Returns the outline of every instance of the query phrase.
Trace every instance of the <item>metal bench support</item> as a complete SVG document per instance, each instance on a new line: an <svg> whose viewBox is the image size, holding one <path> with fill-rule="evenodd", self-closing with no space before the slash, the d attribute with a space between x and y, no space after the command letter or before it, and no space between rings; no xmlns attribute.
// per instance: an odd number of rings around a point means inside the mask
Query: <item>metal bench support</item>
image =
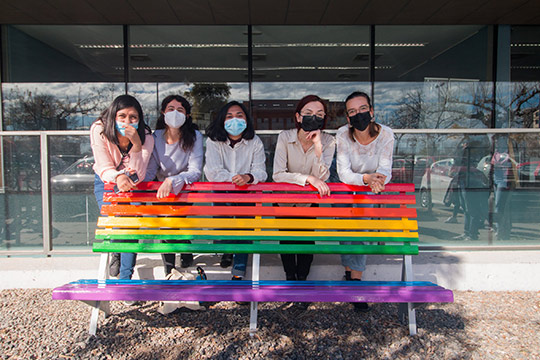
<svg viewBox="0 0 540 360"><path fill-rule="evenodd" d="M400 303L398 313L399 313L399 317L402 323L407 324L408 322L410 335L412 336L417 334L415 307L415 303ZM412 266L412 259L411 255L403 255L401 281L414 281Z"/></svg>
<svg viewBox="0 0 540 360"><path fill-rule="evenodd" d="M250 307L250 328L249 333L252 338L257 330L258 303L259 302L251 302ZM259 281L260 271L260 254L253 254L252 261L252 281ZM259 285L253 285L253 288L257 288Z"/></svg>

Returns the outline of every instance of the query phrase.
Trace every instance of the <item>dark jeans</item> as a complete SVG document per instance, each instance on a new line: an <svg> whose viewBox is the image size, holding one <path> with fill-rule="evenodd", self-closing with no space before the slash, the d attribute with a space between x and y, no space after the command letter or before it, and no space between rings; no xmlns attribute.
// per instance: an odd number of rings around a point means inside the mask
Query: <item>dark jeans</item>
<svg viewBox="0 0 540 360"><path fill-rule="evenodd" d="M120 253L120 272L118 278L121 279L131 279L133 274L134 268L136 261L137 253ZM94 188L94 192L98 205L100 212L104 202L103 203L104 188L104 183L96 173L95 177ZM137 240L111 240L111 242L118 242L137 243Z"/></svg>

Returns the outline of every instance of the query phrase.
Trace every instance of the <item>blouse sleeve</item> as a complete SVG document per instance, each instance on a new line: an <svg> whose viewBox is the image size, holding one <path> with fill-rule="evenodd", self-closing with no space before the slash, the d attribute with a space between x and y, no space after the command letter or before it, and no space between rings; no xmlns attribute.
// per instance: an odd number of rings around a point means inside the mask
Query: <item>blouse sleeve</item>
<svg viewBox="0 0 540 360"><path fill-rule="evenodd" d="M192 149L190 152L188 160L188 166L187 170L180 173L174 176L168 177L172 180L173 192L174 194L178 194L185 184L190 184L196 181L200 178L202 172L203 156L203 150L202 135L198 132L196 132L196 140Z"/></svg>
<svg viewBox="0 0 540 360"><path fill-rule="evenodd" d="M219 150L219 145L215 142L208 138L206 142L206 152L205 157L206 163L203 170L206 177L208 181L215 182L228 182L232 181L233 174L232 174L224 168L224 163L221 154Z"/></svg>
<svg viewBox="0 0 540 360"><path fill-rule="evenodd" d="M115 163L113 155L111 153L108 145L109 141L102 133L103 129L102 125L96 124L94 123L91 128L90 133L90 138L91 146L94 157L94 172L105 182L115 182L118 175L123 173L117 170L118 164Z"/></svg>
<svg viewBox="0 0 540 360"><path fill-rule="evenodd" d="M273 175L273 180L276 182L281 182L297 184L302 186L306 185L308 175L297 173L292 173L288 171L288 163L287 142L285 138L284 131L278 137L274 156Z"/></svg>
<svg viewBox="0 0 540 360"><path fill-rule="evenodd" d="M363 181L363 174L356 173L352 171L351 167L351 163L350 154L351 149L347 141L338 134L337 139L337 170L340 181L347 184L354 185L366 185ZM349 136L346 133L345 136Z"/></svg>
<svg viewBox="0 0 540 360"><path fill-rule="evenodd" d="M333 136L329 135L325 139L328 139L323 146L323 150L322 154L320 158L315 157L315 160L312 167L311 174L312 175L324 181L328 180L330 176L330 169L334 155L335 151L335 140Z"/></svg>
<svg viewBox="0 0 540 360"><path fill-rule="evenodd" d="M148 164L144 181L153 181L155 178L160 165L159 159L159 155L157 154L157 150L158 149L154 148L153 152Z"/></svg>
<svg viewBox="0 0 540 360"><path fill-rule="evenodd" d="M267 178L266 168L265 163L265 156L264 147L262 142L260 138L256 136L253 140L254 141L253 152L253 159L250 168L250 172L253 177L253 184L256 184L260 182L264 182Z"/></svg>
<svg viewBox="0 0 540 360"><path fill-rule="evenodd" d="M389 183L392 177L392 165L393 159L394 139L393 132L390 131L390 133L388 137L384 139L381 146L378 150L379 154L379 160L378 167L376 172L380 173L386 176L385 184Z"/></svg>

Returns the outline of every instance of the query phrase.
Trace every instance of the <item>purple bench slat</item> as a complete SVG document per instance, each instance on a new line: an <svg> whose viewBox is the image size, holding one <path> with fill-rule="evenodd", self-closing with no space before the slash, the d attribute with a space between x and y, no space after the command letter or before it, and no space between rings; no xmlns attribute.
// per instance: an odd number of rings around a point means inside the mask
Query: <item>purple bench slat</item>
<svg viewBox="0 0 540 360"><path fill-rule="evenodd" d="M140 301L241 301L274 302L300 301L315 302L360 302L381 303L392 302L396 303L409 302L453 302L453 295L452 291L436 286L341 286L331 287L301 286L257 286L249 288L244 285L235 286L231 285L192 285L175 286L171 285L127 285L68 284L53 290L53 300L111 301L119 300Z"/></svg>

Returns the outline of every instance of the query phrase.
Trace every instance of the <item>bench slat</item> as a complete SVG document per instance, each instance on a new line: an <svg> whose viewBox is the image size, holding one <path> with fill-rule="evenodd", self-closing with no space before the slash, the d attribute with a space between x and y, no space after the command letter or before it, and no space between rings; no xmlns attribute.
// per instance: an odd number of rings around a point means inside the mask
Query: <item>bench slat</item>
<svg viewBox="0 0 540 360"><path fill-rule="evenodd" d="M414 218L418 215L415 208L324 208L320 207L316 208L294 207L286 206L280 207L258 206L236 206L234 210L235 216L272 216L305 217L344 217L351 218L358 217L395 218L399 217ZM154 203L150 206L146 205L103 205L101 213L105 215L136 216L148 215L171 216L192 216L196 215L217 216L225 216L231 213L231 206L191 206L163 205Z"/></svg>
<svg viewBox="0 0 540 360"><path fill-rule="evenodd" d="M222 193L179 193L177 196L171 195L161 201L166 202L208 203L252 203L309 204L313 203L328 204L415 204L415 195L371 195L359 194L355 195L349 194L334 194L330 196L321 197L320 195L308 193L302 194L276 193L269 194L263 193L244 193L240 194ZM120 202L161 202L156 197L155 193L139 192L118 193L104 193L104 201L113 203Z"/></svg>
<svg viewBox="0 0 540 360"><path fill-rule="evenodd" d="M293 301L326 302L392 302L396 303L409 302L421 303L426 302L453 302L453 292L437 286L408 286L404 281L401 285L372 284L365 282L359 286L350 281L347 285L321 286L310 284L288 284L284 282L280 285L267 285L256 282L246 281L239 281L232 285L229 280L220 285L218 280L210 284L203 284L199 281L182 281L187 284L178 285L173 282L166 284L160 282L153 284L147 280L146 284L68 284L53 290L53 299L71 299L87 301L103 300L108 301L120 300L131 301L255 301L259 302L270 301L280 302Z"/></svg>
<svg viewBox="0 0 540 360"><path fill-rule="evenodd" d="M119 252L142 253L177 253L181 252L204 253L249 253L272 254L297 254L301 253L312 254L381 254L404 255L418 255L418 246L409 244L399 245L345 245L341 244L337 245L317 244L244 244L215 244L201 243L193 244L171 243L126 243L105 241L101 243L93 243L93 252Z"/></svg>
<svg viewBox="0 0 540 360"><path fill-rule="evenodd" d="M253 185L248 185L240 187L231 183L211 182L196 182L191 184L187 184L183 189L187 191L236 191L240 190L261 191L283 191L306 192L317 192L317 189L311 185L302 186L293 184L283 183L261 183ZM341 183L327 183L332 192L344 191L369 192L372 190L367 186L350 185ZM415 186L411 183L391 183L385 185L385 192L415 192ZM152 190L157 191L162 182L145 182L137 184L137 189L142 190ZM105 184L105 190L113 190L114 184Z"/></svg>
<svg viewBox="0 0 540 360"><path fill-rule="evenodd" d="M356 220L316 219L270 219L266 218L262 219L230 218L198 218L164 217L155 218L147 217L110 217L100 217L98 220L98 227L139 228L178 228L182 229L199 228L255 229L315 229L356 230L417 230L418 228L416 220L364 220L360 219Z"/></svg>
<svg viewBox="0 0 540 360"><path fill-rule="evenodd" d="M96 239L115 240L132 239L136 240L141 239L147 239L194 240L251 240L268 241L289 240L293 239L301 241L356 241L379 242L385 241L390 242L413 242L418 241L418 233L414 232L346 232L338 233L334 231L293 231L281 231L223 230L183 230L161 229L144 230L134 229L96 229Z"/></svg>

